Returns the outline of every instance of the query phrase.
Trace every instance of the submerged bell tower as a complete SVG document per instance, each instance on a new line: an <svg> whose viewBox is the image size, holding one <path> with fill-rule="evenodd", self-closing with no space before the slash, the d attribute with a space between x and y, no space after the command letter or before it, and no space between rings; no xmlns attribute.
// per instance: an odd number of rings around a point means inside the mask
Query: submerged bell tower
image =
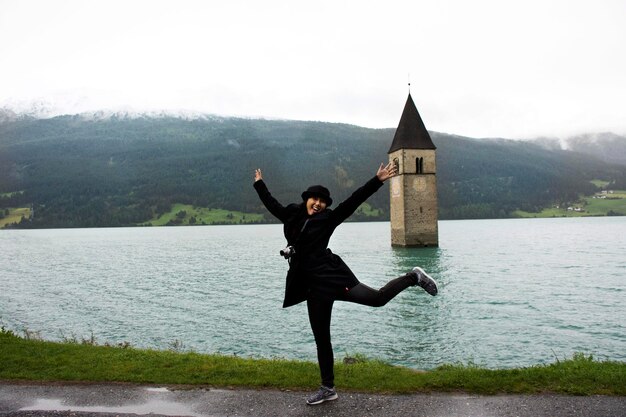
<svg viewBox="0 0 626 417"><path fill-rule="evenodd" d="M416 247L438 246L438 215L436 169L436 149L414 103L410 93L409 94L401 118L388 153L390 162L394 163L398 170L398 174L390 179L390 207L391 241L392 246Z"/></svg>

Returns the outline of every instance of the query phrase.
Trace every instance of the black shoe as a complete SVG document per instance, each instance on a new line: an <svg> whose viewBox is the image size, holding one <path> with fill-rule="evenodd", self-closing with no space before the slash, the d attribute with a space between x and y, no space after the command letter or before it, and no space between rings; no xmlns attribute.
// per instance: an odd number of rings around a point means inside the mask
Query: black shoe
<svg viewBox="0 0 626 417"><path fill-rule="evenodd" d="M434 279L427 274L423 269L419 267L415 267L409 274L413 275L416 279L416 284L424 289L429 295L435 296L438 292L437 285Z"/></svg>
<svg viewBox="0 0 626 417"><path fill-rule="evenodd" d="M314 394L307 399L307 405L317 405L327 401L337 400L338 396L334 388L329 388L322 385L319 390Z"/></svg>

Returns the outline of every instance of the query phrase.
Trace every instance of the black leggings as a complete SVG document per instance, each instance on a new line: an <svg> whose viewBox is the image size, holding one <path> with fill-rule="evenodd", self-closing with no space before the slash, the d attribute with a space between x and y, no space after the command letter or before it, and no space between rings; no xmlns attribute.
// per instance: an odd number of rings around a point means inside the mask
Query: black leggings
<svg viewBox="0 0 626 417"><path fill-rule="evenodd" d="M321 298L311 294L307 300L307 306L310 324L313 332L317 348L318 361L321 375L322 385L330 388L334 387L334 358L330 332L331 317L334 300ZM347 301L374 307L381 307L406 288L415 284L415 279L408 274L389 281L384 287L377 290L360 283L346 292L341 301Z"/></svg>

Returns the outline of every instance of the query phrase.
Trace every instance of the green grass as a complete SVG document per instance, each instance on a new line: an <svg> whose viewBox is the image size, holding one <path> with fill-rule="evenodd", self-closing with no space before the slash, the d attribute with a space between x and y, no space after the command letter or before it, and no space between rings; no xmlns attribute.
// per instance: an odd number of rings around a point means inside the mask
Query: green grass
<svg viewBox="0 0 626 417"><path fill-rule="evenodd" d="M376 217L380 215L382 210L378 209L374 209L370 204L365 202L360 205L355 212L356 214L360 214L367 217Z"/></svg>
<svg viewBox="0 0 626 417"><path fill-rule="evenodd" d="M614 193L616 194L608 195L610 198L602 199L585 198L587 203L583 208L591 215L604 215L610 211L617 212L623 215L626 215L626 195L624 192Z"/></svg>
<svg viewBox="0 0 626 417"><path fill-rule="evenodd" d="M4 228L7 225L13 223L19 223L22 217L30 218L31 212L30 208L9 208L9 214L6 216L0 219L0 228Z"/></svg>
<svg viewBox="0 0 626 417"><path fill-rule="evenodd" d="M263 214L249 213L219 209L212 209L183 204L174 204L169 212L139 225L163 226L173 223L177 225L189 225L193 224L198 225L235 224L262 223L265 219ZM365 217L380 216L380 210L374 209L367 203L363 203L355 212L358 214ZM195 219L195 222L191 219Z"/></svg>
<svg viewBox="0 0 626 417"><path fill-rule="evenodd" d="M231 211L220 209L213 209L182 204L175 204L169 212L141 224L143 225L164 226L171 222L181 225L188 225L192 224L199 225L205 224L209 225L220 224L234 224L257 223L263 221L264 218L262 214L249 213L245 213L237 211Z"/></svg>
<svg viewBox="0 0 626 417"><path fill-rule="evenodd" d="M95 346L92 341L58 343L24 338L3 329L0 333L0 380L118 382L212 386L232 386L253 388L310 389L318 384L318 369L316 363L277 359L253 359L228 356L137 349L130 347ZM571 359L559 361L553 364L506 370L490 370L471 365L446 365L431 371L423 372L358 357L352 364L336 363L336 382L345 390L390 393L435 392L453 392L460 391L484 394L513 393L539 393L550 392L577 395L626 395L626 364L621 362L597 361L589 356L578 354Z"/></svg>
<svg viewBox="0 0 626 417"><path fill-rule="evenodd" d="M589 181L593 184L598 188L601 189L605 187L611 183L608 181L600 180L596 179L596 180Z"/></svg>
<svg viewBox="0 0 626 417"><path fill-rule="evenodd" d="M572 211L568 211L567 207L557 208L547 208L538 213L528 212L518 210L512 213L516 217L522 217L526 218L535 217L541 218L552 217L574 217L597 216L605 216L610 213L621 215L626 215L626 191L620 190L615 190L613 194L607 194L608 198L604 199L589 197L584 197L578 202L570 206L575 207L581 207L584 211L580 212Z"/></svg>

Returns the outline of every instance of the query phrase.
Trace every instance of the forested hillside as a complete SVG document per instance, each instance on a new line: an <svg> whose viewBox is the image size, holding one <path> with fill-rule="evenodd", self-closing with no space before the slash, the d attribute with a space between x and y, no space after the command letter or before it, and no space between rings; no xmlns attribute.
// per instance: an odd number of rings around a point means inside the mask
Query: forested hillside
<svg viewBox="0 0 626 417"><path fill-rule="evenodd" d="M169 211L174 203L254 213L265 213L252 187L254 168L261 167L272 194L285 203L298 200L302 190L314 183L327 184L337 202L374 175L379 163L386 160L394 129L368 129L350 125L310 122L211 117L192 119L169 117L150 118L62 116L49 119L0 117L0 208L33 207L33 221L22 222L19 227L81 227L137 225ZM547 149L533 143L503 140L480 140L430 132L438 151L438 175L440 214L441 219L508 217L515 210L534 211L553 203L573 201L582 193L592 193L596 187L589 180L603 180L626 189L626 166L608 164L594 157L558 149ZM386 187L369 200L372 207L380 210L378 215L367 219L388 219L389 194Z"/></svg>

